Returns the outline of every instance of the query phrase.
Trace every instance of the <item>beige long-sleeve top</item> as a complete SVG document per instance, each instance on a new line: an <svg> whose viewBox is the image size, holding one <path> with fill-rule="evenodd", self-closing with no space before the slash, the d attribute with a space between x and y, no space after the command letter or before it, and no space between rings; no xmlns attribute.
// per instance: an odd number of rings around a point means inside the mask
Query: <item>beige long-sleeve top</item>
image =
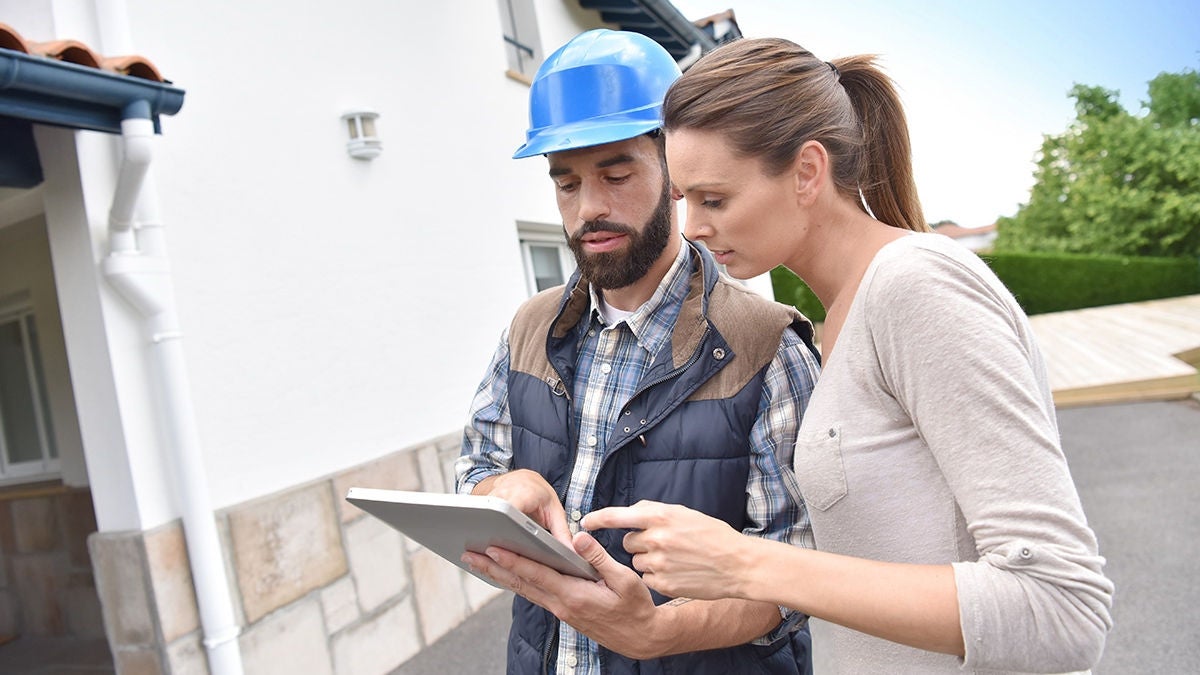
<svg viewBox="0 0 1200 675"><path fill-rule="evenodd" d="M871 559L911 563L953 563L966 659L917 650L814 619L812 629L816 673L1059 672L1089 669L1099 657L1109 628L1112 584L1103 574L1096 538L1088 525L1060 445L1053 403L1043 363L1027 318L1010 293L977 256L941 234L911 234L888 244L877 254L865 275L805 414L794 459L796 477L809 510L817 549Z"/></svg>

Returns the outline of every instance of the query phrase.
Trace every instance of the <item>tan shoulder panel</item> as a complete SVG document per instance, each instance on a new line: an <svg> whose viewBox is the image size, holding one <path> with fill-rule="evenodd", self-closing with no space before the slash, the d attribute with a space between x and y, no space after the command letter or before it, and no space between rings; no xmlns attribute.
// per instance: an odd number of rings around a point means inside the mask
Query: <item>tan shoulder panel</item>
<svg viewBox="0 0 1200 675"><path fill-rule="evenodd" d="M722 277L714 288L709 303L709 320L725 339L735 354L734 360L728 364L713 378L707 382L689 398L696 400L726 398L741 390L753 377L775 357L785 329L794 322L811 323L794 307L769 300L738 284Z"/></svg>
<svg viewBox="0 0 1200 675"><path fill-rule="evenodd" d="M513 371L527 373L545 381L556 377L546 358L546 347L547 335L558 308L563 290L562 285L538 293L519 307L511 323L508 337L510 352L510 367Z"/></svg>

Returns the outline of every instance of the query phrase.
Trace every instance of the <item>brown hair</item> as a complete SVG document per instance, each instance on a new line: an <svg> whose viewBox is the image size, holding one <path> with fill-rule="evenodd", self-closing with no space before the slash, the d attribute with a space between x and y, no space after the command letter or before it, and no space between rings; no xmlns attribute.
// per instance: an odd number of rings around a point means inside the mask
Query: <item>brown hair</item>
<svg viewBox="0 0 1200 675"><path fill-rule="evenodd" d="M722 132L738 153L761 160L767 175L777 176L791 164L800 147L810 139L822 143L831 158L831 173L838 192L862 206L864 201L876 219L893 226L916 231L927 231L913 176L910 143L904 111L892 81L875 65L873 56L854 56L826 63L792 41L776 38L741 39L724 45L703 56L668 89L663 108L665 130L700 129Z"/></svg>

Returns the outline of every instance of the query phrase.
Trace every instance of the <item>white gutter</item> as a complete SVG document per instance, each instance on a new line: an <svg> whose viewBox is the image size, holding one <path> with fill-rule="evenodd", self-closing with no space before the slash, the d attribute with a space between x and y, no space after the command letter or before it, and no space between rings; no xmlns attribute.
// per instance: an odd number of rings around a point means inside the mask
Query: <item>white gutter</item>
<svg viewBox="0 0 1200 675"><path fill-rule="evenodd" d="M174 296L150 168L156 138L151 118L138 116L140 107L134 104L121 124L124 154L120 166L109 218L110 254L103 260L103 271L110 284L144 317L163 419L171 477L175 482L208 660L211 675L244 675L237 637L240 631L231 598L195 417Z"/></svg>

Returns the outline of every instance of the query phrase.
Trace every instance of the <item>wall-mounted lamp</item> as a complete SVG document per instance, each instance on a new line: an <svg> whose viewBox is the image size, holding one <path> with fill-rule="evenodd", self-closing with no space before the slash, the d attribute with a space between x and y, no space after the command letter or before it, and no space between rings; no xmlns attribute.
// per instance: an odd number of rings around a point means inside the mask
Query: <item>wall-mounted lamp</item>
<svg viewBox="0 0 1200 675"><path fill-rule="evenodd" d="M354 158L370 160L378 156L382 151L382 142L378 135L376 123L379 113L369 110L351 110L343 114L342 118L346 123L349 136L347 143L347 151Z"/></svg>

